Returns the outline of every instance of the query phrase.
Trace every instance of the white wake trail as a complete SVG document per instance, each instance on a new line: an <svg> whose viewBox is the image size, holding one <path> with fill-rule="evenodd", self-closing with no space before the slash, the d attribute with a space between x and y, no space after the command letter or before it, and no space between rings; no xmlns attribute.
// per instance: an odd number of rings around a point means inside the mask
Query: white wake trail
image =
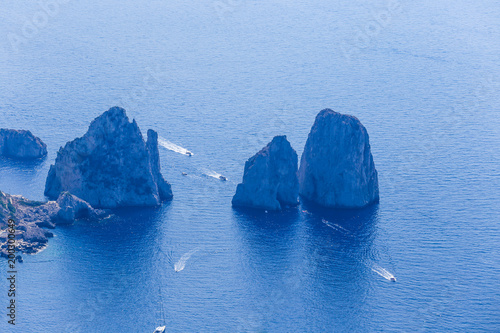
<svg viewBox="0 0 500 333"><path fill-rule="evenodd" d="M322 222L329 227L344 234L349 236L353 236L350 231L343 227L338 224L329 222L325 219L322 219Z"/></svg>
<svg viewBox="0 0 500 333"><path fill-rule="evenodd" d="M363 264L382 277L389 281L396 282L396 279L394 275L385 269L377 265L378 264L363 263ZM322 219L322 222L329 227L343 234L348 236L355 237L350 231L343 227L338 224L329 222L326 219Z"/></svg>
<svg viewBox="0 0 500 333"><path fill-rule="evenodd" d="M374 272L386 279L390 281L396 281L396 279L394 275L385 269L377 265L373 265L372 270Z"/></svg>
<svg viewBox="0 0 500 333"><path fill-rule="evenodd" d="M206 169L204 169L203 172L203 174L209 177L215 178L217 179L221 179L219 178L224 176L223 175L212 170Z"/></svg>
<svg viewBox="0 0 500 333"><path fill-rule="evenodd" d="M169 150L182 154L190 156L195 155L187 149L175 144L164 138L159 136L158 139L158 141L159 145Z"/></svg>
<svg viewBox="0 0 500 333"><path fill-rule="evenodd" d="M192 255L198 251L199 251L199 248L196 248L188 252L181 256L181 257L176 264L175 262L174 269L177 273L178 272L182 271L185 267L187 260L189 260Z"/></svg>

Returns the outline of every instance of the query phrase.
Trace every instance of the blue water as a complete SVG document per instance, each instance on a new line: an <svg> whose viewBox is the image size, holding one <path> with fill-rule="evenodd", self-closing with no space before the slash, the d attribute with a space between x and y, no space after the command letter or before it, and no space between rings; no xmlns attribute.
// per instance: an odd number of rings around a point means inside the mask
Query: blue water
<svg viewBox="0 0 500 333"><path fill-rule="evenodd" d="M500 4L496 1L352 1L341 3L326 1L189 1L63 1L48 17L37 2L21 0L2 4L0 19L0 127L29 129L48 144L49 155L44 161L32 163L0 159L0 190L42 200L45 178L60 146L85 133L91 120L115 104L125 107L129 116L136 119L143 133L151 127L162 137L195 153L190 157L160 147L162 171L174 190L174 200L158 209L122 210L100 223L79 222L56 229L47 249L18 265L17 327L11 328L2 309L0 332L151 332L162 323L161 302L168 332L233 332L500 331L500 109ZM368 130L380 183L381 203L360 211L328 211L306 206L276 214L233 210L229 202L242 175L244 162L276 135L285 133L300 156L315 115L326 106L358 117ZM7 307L6 265L1 262L0 308ZM207 175L227 175L228 183ZM398 279L396 283L389 282L390 273Z"/></svg>

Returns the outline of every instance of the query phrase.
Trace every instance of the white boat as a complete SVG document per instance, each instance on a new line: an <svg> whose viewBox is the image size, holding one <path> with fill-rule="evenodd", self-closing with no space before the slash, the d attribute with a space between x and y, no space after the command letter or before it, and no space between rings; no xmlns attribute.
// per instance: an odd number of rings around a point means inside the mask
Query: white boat
<svg viewBox="0 0 500 333"><path fill-rule="evenodd" d="M163 320L159 323L164 324L165 322L165 314L163 306L162 295L161 286L159 287L160 305L160 312L161 320ZM153 333L165 333L166 329L166 328L165 324L164 326L158 326Z"/></svg>
<svg viewBox="0 0 500 333"><path fill-rule="evenodd" d="M191 156L193 155L192 152L188 151L187 150L186 155Z"/></svg>
<svg viewBox="0 0 500 333"><path fill-rule="evenodd" d="M188 174L186 172L182 172L182 175L185 176Z"/></svg>

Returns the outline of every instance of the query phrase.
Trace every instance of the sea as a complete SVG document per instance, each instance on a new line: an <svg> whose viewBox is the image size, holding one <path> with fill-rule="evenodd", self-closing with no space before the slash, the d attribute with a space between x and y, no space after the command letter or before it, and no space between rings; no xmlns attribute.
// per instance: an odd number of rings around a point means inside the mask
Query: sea
<svg viewBox="0 0 500 333"><path fill-rule="evenodd" d="M162 174L171 184L175 199L157 208L122 208L100 222L81 221L55 229L46 249L16 265L16 326L8 324L8 263L0 261L0 332L153 332L158 325L170 332L500 332L500 2L492 0L418 1L388 0L365 1L243 0L141 1L3 0L0 12L0 128L27 129L47 143L48 157L32 162L0 158L0 191L42 201L47 172L61 146L85 133L92 120L116 104L125 108L130 119L135 119L144 135L149 128L159 132ZM277 135L285 135L300 156L315 117L324 107L356 116L367 129L380 184L380 203L360 210L330 210L305 204L278 213L232 209L231 200L242 177L244 163Z"/></svg>

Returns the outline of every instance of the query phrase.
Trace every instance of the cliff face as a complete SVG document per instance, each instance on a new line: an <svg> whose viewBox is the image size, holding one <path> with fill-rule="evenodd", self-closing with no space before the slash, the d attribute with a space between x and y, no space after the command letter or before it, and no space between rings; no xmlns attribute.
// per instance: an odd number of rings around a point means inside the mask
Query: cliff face
<svg viewBox="0 0 500 333"><path fill-rule="evenodd" d="M47 155L46 145L39 138L34 136L30 131L6 129L0 129L0 156L4 156L9 157L23 159L31 159L40 158Z"/></svg>
<svg viewBox="0 0 500 333"><path fill-rule="evenodd" d="M352 116L340 114L329 109L325 109L318 114L307 140L301 159L300 168L298 174L300 186L300 195L307 199L323 206L335 208L359 208L379 200L378 178L370 148L368 132L358 119Z"/></svg>
<svg viewBox="0 0 500 333"><path fill-rule="evenodd" d="M232 200L233 206L237 206L271 210L280 210L285 205L298 205L298 188L297 169L298 159L295 151L287 140L285 136L276 136L270 143L245 163L243 182L237 186L236 192Z"/></svg>
<svg viewBox="0 0 500 333"><path fill-rule="evenodd" d="M56 209L54 213L50 217L51 221L56 224L72 224L75 220L84 218L94 220L98 219L99 215L103 215L103 211L93 209L90 204L83 200L73 195L68 192L61 193L56 202Z"/></svg>
<svg viewBox="0 0 500 333"><path fill-rule="evenodd" d="M147 140L146 144L149 155L150 162L153 179L157 185L159 194L161 200L170 200L173 196L170 184L166 182L161 173L160 166L158 144L158 135L154 130L149 129L147 133Z"/></svg>
<svg viewBox="0 0 500 333"><path fill-rule="evenodd" d="M127 206L158 206L162 200L168 200L172 198L170 186L162 177L160 170L157 141L157 134L153 130L148 131L148 141L145 143L136 121L129 122L124 109L117 107L113 107L92 121L86 134L82 137L69 142L59 150L55 163L50 168L45 187L45 195L55 199L62 191L68 191L88 202L94 207L103 208L111 208Z"/></svg>

